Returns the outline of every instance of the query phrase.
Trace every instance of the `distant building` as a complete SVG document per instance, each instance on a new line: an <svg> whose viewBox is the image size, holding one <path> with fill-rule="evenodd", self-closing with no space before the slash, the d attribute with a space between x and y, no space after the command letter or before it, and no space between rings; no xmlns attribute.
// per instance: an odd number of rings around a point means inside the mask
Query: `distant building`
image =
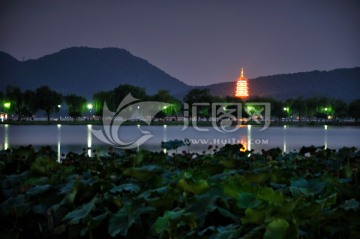
<svg viewBox="0 0 360 239"><path fill-rule="evenodd" d="M236 82L235 97L242 98L248 98L249 96L249 91L248 82L247 78L244 77L244 71L242 67L241 72L241 74L239 78L237 78Z"/></svg>

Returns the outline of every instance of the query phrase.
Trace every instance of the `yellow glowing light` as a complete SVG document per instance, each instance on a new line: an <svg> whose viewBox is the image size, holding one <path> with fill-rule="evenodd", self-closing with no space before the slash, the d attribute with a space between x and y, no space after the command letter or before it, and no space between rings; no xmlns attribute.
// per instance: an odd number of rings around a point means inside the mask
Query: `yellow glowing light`
<svg viewBox="0 0 360 239"><path fill-rule="evenodd" d="M240 144L244 145L242 146L244 147L240 149L241 152L245 152L246 151L248 147L247 146L247 142L246 137L243 136L240 140Z"/></svg>
<svg viewBox="0 0 360 239"><path fill-rule="evenodd" d="M249 92L248 81L244 76L244 71L242 67L241 72L241 74L239 78L236 81L235 97L241 98L245 98L249 97Z"/></svg>
<svg viewBox="0 0 360 239"><path fill-rule="evenodd" d="M11 103L9 102L5 102L4 104L4 108L9 109L11 107Z"/></svg>

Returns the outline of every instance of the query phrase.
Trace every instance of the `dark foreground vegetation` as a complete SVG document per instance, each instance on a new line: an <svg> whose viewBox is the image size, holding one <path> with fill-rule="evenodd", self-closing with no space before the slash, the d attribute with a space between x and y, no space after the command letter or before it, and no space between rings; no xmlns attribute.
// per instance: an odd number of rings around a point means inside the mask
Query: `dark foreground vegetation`
<svg viewBox="0 0 360 239"><path fill-rule="evenodd" d="M0 152L1 195L0 200L0 212L1 238L170 238L334 238L360 238L360 189L359 185L360 153L356 148L343 148L337 151L328 149L310 147L301 149L298 153L283 154L279 149L274 149L257 154L248 151L244 152L240 151L242 145L227 145L220 149L209 146L209 151L202 154L183 152L170 155L158 152L140 151L124 151L120 153L110 149L107 156L99 156L95 151L93 158L83 154L68 153L61 164L56 161L57 153L47 146L37 150L30 146Z"/></svg>

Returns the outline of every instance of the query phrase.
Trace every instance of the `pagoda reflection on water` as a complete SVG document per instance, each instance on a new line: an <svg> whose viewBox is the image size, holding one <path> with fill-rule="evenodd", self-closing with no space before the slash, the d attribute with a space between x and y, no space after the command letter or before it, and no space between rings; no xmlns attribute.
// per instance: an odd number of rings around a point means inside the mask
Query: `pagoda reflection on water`
<svg viewBox="0 0 360 239"><path fill-rule="evenodd" d="M249 96L249 91L248 82L247 78L244 77L244 71L242 67L241 70L241 74L239 78L237 78L236 82L235 97L242 98L248 98Z"/></svg>

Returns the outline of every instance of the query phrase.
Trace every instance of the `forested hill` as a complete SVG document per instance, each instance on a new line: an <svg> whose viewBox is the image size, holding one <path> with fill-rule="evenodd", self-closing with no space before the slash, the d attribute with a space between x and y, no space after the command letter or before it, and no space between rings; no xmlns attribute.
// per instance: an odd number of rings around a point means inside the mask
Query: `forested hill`
<svg viewBox="0 0 360 239"><path fill-rule="evenodd" d="M0 90L4 91L7 85L19 86L23 89L34 89L43 85L47 85L59 92L65 94L73 93L82 95L90 98L94 93L104 90L111 90L121 84L129 84L140 87L145 88L148 94L155 94L160 89L168 90L172 94L185 94L191 87L182 82L156 67L145 60L135 56L125 50L116 48L105 48L101 49L84 47L72 47L60 51L34 60L19 61L6 53L0 51Z"/></svg>
<svg viewBox="0 0 360 239"><path fill-rule="evenodd" d="M147 94L154 94L161 89L167 90L174 96L180 99L195 86L190 86L175 78L143 59L135 56L125 50L117 48L105 48L73 47L36 59L23 61L19 61L6 53L0 51L0 90L4 92L7 85L19 86L22 90L33 89L43 85L47 85L54 90L64 94L75 93L86 97L90 99L95 92L111 90L121 84L128 84L144 88ZM254 79L249 79L250 95L255 96L271 97L284 100L289 98L322 96L340 99L349 102L360 97L360 67L346 69L337 69L330 71L316 71L258 77ZM211 90L211 94L221 96L234 95L235 87L235 81L203 86Z"/></svg>
<svg viewBox="0 0 360 239"><path fill-rule="evenodd" d="M290 98L294 98L301 97L306 98L320 96L318 97L324 96L330 98L334 98L341 99L347 102L360 98L360 67L344 69L337 69L330 71L317 71L275 75L259 77L254 79L249 79L250 92L251 96L258 96L278 98L284 100ZM206 86L205 87L211 90L211 94L222 96L234 94L235 86L235 81L233 82L227 82Z"/></svg>

